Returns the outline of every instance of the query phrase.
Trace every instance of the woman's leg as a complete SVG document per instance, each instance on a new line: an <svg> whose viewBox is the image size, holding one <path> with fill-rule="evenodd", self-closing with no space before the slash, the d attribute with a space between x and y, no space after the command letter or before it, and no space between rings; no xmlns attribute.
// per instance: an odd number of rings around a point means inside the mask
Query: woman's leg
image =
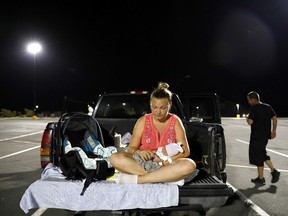
<svg viewBox="0 0 288 216"><path fill-rule="evenodd" d="M111 155L110 160L112 166L120 172L127 173L127 174L142 175L146 174L147 172L143 167L138 164L131 154L124 152L119 152Z"/></svg>
<svg viewBox="0 0 288 216"><path fill-rule="evenodd" d="M172 164L164 166L157 170L149 173L142 167L138 164L131 154L124 152L119 152L114 154L110 156L110 161L114 168L123 173L132 174L138 176L137 181L138 184L146 183L167 182L172 182L180 180L185 178L193 173L196 169L196 165L194 161L188 158L181 158L177 160L172 162Z"/></svg>
<svg viewBox="0 0 288 216"><path fill-rule="evenodd" d="M183 179L193 173L196 169L196 165L194 161L190 159L186 158L181 158L172 162L172 164L164 166L157 170L156 171L140 175L138 175L138 178L137 183L139 184L146 183L167 182L172 182L177 181Z"/></svg>

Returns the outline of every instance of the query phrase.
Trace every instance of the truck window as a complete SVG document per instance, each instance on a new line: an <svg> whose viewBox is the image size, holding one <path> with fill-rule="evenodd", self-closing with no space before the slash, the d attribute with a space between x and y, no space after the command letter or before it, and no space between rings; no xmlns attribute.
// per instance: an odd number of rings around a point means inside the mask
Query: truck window
<svg viewBox="0 0 288 216"><path fill-rule="evenodd" d="M138 118L143 115L150 112L149 99L149 95L143 94L145 95L126 94L128 95L108 95L103 97L100 102L96 114L96 118Z"/></svg>
<svg viewBox="0 0 288 216"><path fill-rule="evenodd" d="M190 105L190 119L193 118L201 118L205 120L214 119L215 117L213 100L210 98L200 98L202 99L192 97L189 101Z"/></svg>

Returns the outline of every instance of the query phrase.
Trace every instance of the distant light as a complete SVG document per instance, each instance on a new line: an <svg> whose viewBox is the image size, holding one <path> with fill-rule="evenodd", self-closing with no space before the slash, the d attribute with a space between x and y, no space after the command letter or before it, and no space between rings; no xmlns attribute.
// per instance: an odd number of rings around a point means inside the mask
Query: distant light
<svg viewBox="0 0 288 216"><path fill-rule="evenodd" d="M147 94L149 92L147 91L130 91L131 94Z"/></svg>
<svg viewBox="0 0 288 216"><path fill-rule="evenodd" d="M27 45L27 52L31 53L31 54L35 55L40 52L41 52L42 48L42 47L38 42L34 42Z"/></svg>

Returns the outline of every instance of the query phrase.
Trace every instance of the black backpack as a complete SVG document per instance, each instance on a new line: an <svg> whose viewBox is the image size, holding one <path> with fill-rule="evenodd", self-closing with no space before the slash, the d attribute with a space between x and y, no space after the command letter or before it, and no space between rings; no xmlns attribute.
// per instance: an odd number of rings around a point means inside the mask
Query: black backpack
<svg viewBox="0 0 288 216"><path fill-rule="evenodd" d="M84 185L81 195L83 195L85 191L92 182L98 180L105 180L109 177L113 176L115 172L115 168L108 168L107 161L103 159L101 155L96 155L92 152L87 151L87 150L83 144L85 141L85 134L89 133L95 137L104 148L105 146L102 131L100 126L96 119L84 113L73 112L71 113L67 113L62 115L59 120L57 126L58 134L57 140L58 146L58 150L60 150L59 159L58 165L68 180L81 180L86 179ZM88 158L95 158L96 165L96 169L88 169L84 166L83 161L82 155L84 151ZM64 139L68 139L74 149L66 153L64 143L68 141ZM81 150L82 154L79 154L79 151L75 150L76 148Z"/></svg>

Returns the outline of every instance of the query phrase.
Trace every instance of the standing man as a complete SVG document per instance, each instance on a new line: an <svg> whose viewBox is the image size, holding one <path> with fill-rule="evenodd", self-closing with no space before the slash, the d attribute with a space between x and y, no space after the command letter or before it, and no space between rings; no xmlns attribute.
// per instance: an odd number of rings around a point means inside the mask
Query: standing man
<svg viewBox="0 0 288 216"><path fill-rule="evenodd" d="M274 168L273 164L270 158L267 154L266 148L269 139L272 139L276 137L277 117L275 112L269 104L263 103L260 101L260 97L258 93L254 91L248 92L247 98L248 102L251 106L250 112L246 119L247 123L251 126L251 130L249 148L249 160L250 164L256 165L258 172L258 177L250 181L256 184L265 185L264 170L264 161L271 170L272 179L271 182L275 183L279 180L280 172ZM271 128L271 118L272 120L272 131Z"/></svg>

